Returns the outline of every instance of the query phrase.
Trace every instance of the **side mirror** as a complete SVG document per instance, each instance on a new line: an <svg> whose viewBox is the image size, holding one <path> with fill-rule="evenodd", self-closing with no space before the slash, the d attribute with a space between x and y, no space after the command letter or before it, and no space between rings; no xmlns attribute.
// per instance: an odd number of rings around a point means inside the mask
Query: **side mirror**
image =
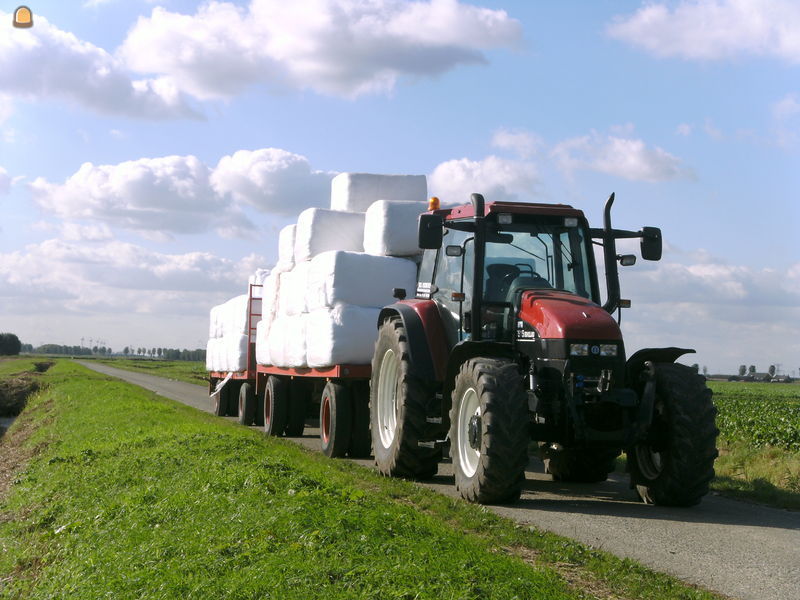
<svg viewBox="0 0 800 600"><path fill-rule="evenodd" d="M440 249L443 237L443 219L441 215L431 214L420 214L418 221L418 246L422 249Z"/></svg>
<svg viewBox="0 0 800 600"><path fill-rule="evenodd" d="M636 261L636 256L632 254L626 255L619 255L618 258L619 261L622 266L631 266L635 265Z"/></svg>
<svg viewBox="0 0 800 600"><path fill-rule="evenodd" d="M642 236L641 243L641 255L644 260L657 261L661 259L662 255L662 244L661 229L654 227L643 227L641 232Z"/></svg>
<svg viewBox="0 0 800 600"><path fill-rule="evenodd" d="M456 245L448 245L445 249L446 255L450 257L458 257L463 255L464 253L462 246Z"/></svg>

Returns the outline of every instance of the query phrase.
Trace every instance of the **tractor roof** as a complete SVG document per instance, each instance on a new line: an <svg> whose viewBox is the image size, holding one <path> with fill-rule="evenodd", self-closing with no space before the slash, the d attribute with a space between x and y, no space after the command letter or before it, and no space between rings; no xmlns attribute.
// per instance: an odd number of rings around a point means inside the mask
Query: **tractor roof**
<svg viewBox="0 0 800 600"><path fill-rule="evenodd" d="M550 204L515 202L501 202L488 202L484 208L486 216L494 213L503 213L571 217L577 217L581 218L584 216L582 211L571 206L563 204ZM476 217L472 203L434 211L442 215L446 220L450 220Z"/></svg>

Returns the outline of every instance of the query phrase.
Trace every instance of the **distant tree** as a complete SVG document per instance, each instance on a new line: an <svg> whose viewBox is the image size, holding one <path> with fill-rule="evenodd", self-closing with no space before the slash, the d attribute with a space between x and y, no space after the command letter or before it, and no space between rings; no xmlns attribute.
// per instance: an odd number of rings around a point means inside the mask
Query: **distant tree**
<svg viewBox="0 0 800 600"><path fill-rule="evenodd" d="M708 374L708 367L704 365L702 368L702 369L704 376L707 376Z"/></svg>
<svg viewBox="0 0 800 600"><path fill-rule="evenodd" d="M18 355L22 349L22 345L17 335L10 333L0 333L0 355Z"/></svg>
<svg viewBox="0 0 800 600"><path fill-rule="evenodd" d="M699 364L695 363L690 367L698 374L700 369Z"/></svg>
<svg viewBox="0 0 800 600"><path fill-rule="evenodd" d="M743 377L744 376L746 375L747 369L746 365L740 365L739 368L738 374Z"/></svg>
<svg viewBox="0 0 800 600"><path fill-rule="evenodd" d="M162 348L160 347L158 348L157 349L157 354L158 358L161 358L162 356Z"/></svg>
<svg viewBox="0 0 800 600"><path fill-rule="evenodd" d="M123 355L127 357L130 353L130 348L127 346L125 346L123 350Z"/></svg>
<svg viewBox="0 0 800 600"><path fill-rule="evenodd" d="M32 344L22 344L21 347L21 352L28 353L32 353L34 349Z"/></svg>
<svg viewBox="0 0 800 600"><path fill-rule="evenodd" d="M750 365L748 368L748 373L751 375L755 375L756 371L756 367L754 365Z"/></svg>
<svg viewBox="0 0 800 600"><path fill-rule="evenodd" d="M776 372L776 368L775 365L770 365L768 372L770 376L770 377L774 377Z"/></svg>

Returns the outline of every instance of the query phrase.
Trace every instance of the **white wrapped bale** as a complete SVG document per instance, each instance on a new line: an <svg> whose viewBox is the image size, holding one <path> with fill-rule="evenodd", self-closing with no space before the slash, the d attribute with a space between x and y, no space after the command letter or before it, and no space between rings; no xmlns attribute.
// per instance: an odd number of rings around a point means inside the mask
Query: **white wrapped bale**
<svg viewBox="0 0 800 600"><path fill-rule="evenodd" d="M340 303L366 307L380 308L395 301L392 295L392 288L405 288L410 295L415 290L417 268L415 262L403 258L380 256L352 252L334 251L323 253L315 257L310 263L306 298L309 311L324 308L330 308Z"/></svg>
<svg viewBox="0 0 800 600"><path fill-rule="evenodd" d="M224 345L224 362L226 366L225 371L242 371L246 369L247 365L248 335L233 335L222 338Z"/></svg>
<svg viewBox="0 0 800 600"><path fill-rule="evenodd" d="M302 263L298 263L291 271L280 274L279 285L279 294L278 311L281 316L292 316L301 314L307 311L307 301L306 292L308 284L308 277L311 263L307 261Z"/></svg>
<svg viewBox="0 0 800 600"><path fill-rule="evenodd" d="M416 256L422 252L418 245L418 216L429 209L426 202L404 202L380 200L370 205L366 212L364 232L364 251L370 254L385 256Z"/></svg>
<svg viewBox="0 0 800 600"><path fill-rule="evenodd" d="M294 254L296 230L296 224L291 224L282 228L279 234L278 253L278 265L281 271L291 270L295 263Z"/></svg>
<svg viewBox="0 0 800 600"><path fill-rule="evenodd" d="M425 175L383 175L359 173L341 173L332 179L331 190L331 208L335 210L364 212L374 202L378 200L423 201L427 198L427 184Z"/></svg>
<svg viewBox="0 0 800 600"><path fill-rule="evenodd" d="M302 314L291 316L278 316L271 325L268 336L268 346L269 358L274 366L285 367L306 367L306 319L308 315Z"/></svg>
<svg viewBox="0 0 800 600"><path fill-rule="evenodd" d="M307 316L306 329L306 341L307 363L309 367L322 367L337 364L367 364L371 361L377 336L377 320L380 312L379 308L367 308L344 304L340 304L331 309L324 308L310 312Z"/></svg>
<svg viewBox="0 0 800 600"><path fill-rule="evenodd" d="M271 322L264 319L258 323L256 335L256 362L261 365L268 365L272 364L270 359L268 335L271 327Z"/></svg>
<svg viewBox="0 0 800 600"><path fill-rule="evenodd" d="M296 231L294 257L296 265L302 263L325 251L336 250L354 251L359 252L363 251L364 213L343 212L339 211L315 208L303 210L299 216Z"/></svg>
<svg viewBox="0 0 800 600"><path fill-rule="evenodd" d="M262 298L263 285L270 273L270 269L257 269L248 279L248 286L252 285L253 298ZM250 291L248 287L248 294Z"/></svg>

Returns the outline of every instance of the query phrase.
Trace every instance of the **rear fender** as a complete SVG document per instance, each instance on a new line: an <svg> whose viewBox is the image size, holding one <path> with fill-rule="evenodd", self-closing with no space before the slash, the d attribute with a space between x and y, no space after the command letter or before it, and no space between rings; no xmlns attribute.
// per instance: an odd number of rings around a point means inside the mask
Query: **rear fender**
<svg viewBox="0 0 800 600"><path fill-rule="evenodd" d="M378 320L379 328L387 318L395 316L400 318L406 332L409 349L409 362L415 375L425 380L436 382L442 382L445 375L448 357L448 349L444 329L438 309L434 301L428 300L404 300L381 309Z"/></svg>

